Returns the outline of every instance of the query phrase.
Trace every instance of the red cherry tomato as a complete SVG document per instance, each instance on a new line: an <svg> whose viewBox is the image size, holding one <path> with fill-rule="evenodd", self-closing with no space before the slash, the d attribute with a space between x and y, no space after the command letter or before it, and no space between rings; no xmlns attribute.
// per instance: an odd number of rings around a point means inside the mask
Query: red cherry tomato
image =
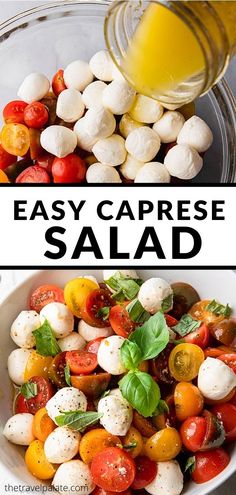
<svg viewBox="0 0 236 495"><path fill-rule="evenodd" d="M9 166L14 164L17 160L17 158L16 156L9 153L0 145L0 170L3 170Z"/></svg>
<svg viewBox="0 0 236 495"><path fill-rule="evenodd" d="M81 374L85 374L87 375L94 371L97 366L97 357L95 353L88 352L84 351L75 350L73 351L67 351L66 354L66 364L69 365L71 373L78 375Z"/></svg>
<svg viewBox="0 0 236 495"><path fill-rule="evenodd" d="M209 343L210 333L208 326L204 323L202 323L200 327L194 331L185 336L183 339L185 342L195 344L204 349L207 347L208 343Z"/></svg>
<svg viewBox="0 0 236 495"><path fill-rule="evenodd" d="M134 460L132 458L127 452L117 447L110 447L95 455L91 464L91 474L95 484L107 491L120 492L128 489L134 481L136 469Z"/></svg>
<svg viewBox="0 0 236 495"><path fill-rule="evenodd" d="M40 313L41 309L46 305L52 302L57 302L64 303L64 290L59 287L55 285L51 285L47 284L39 287L35 290L33 292L31 295L30 300L30 309Z"/></svg>
<svg viewBox="0 0 236 495"><path fill-rule="evenodd" d="M135 459L136 469L136 475L131 487L135 490L143 489L144 488L150 483L153 481L157 474L157 464L156 462L149 459L148 457L144 456L139 456Z"/></svg>
<svg viewBox="0 0 236 495"><path fill-rule="evenodd" d="M30 379L28 383L35 383L37 387L37 395L29 399L25 399L22 394L19 394L16 401L16 412L28 412L34 414L41 408L45 407L50 398L54 395L54 390L50 382L46 379L40 376L35 376Z"/></svg>
<svg viewBox="0 0 236 495"><path fill-rule="evenodd" d="M230 442L236 440L236 405L234 405L229 403L225 403L223 404L219 404L215 406L212 408L212 412L223 424L226 436L226 441Z"/></svg>
<svg viewBox="0 0 236 495"><path fill-rule="evenodd" d="M59 69L52 79L52 88L55 95L58 96L63 90L67 89L67 88L64 81L64 70L60 69Z"/></svg>
<svg viewBox="0 0 236 495"><path fill-rule="evenodd" d="M14 406L15 412L15 414L22 413L28 413L29 411L28 407L27 400L21 393L19 393L16 398L15 403L15 408Z"/></svg>
<svg viewBox="0 0 236 495"><path fill-rule="evenodd" d="M51 182L50 177L45 169L37 165L35 165L27 168L18 176L15 182L18 183L49 183Z"/></svg>
<svg viewBox="0 0 236 495"><path fill-rule="evenodd" d="M201 447L203 443L206 433L207 423L205 418L197 416L193 416L186 419L182 424L180 428L180 433L183 444L186 448L192 452L198 451Z"/></svg>
<svg viewBox="0 0 236 495"><path fill-rule="evenodd" d="M63 158L55 158L52 165L52 171L53 179L54 183L81 183L85 179L86 171L86 167L85 162L77 155L72 153Z"/></svg>
<svg viewBox="0 0 236 495"><path fill-rule="evenodd" d="M229 455L221 448L210 450L206 452L197 452L195 455L195 465L194 469L192 473L192 478L195 483L204 483L211 480L226 468L229 463L230 459Z"/></svg>
<svg viewBox="0 0 236 495"><path fill-rule="evenodd" d="M204 410L202 414L202 415L206 420L206 431L204 439L201 447L199 450L203 451L211 449L220 447L223 443L225 439L225 432L222 424L218 419L212 412L205 410Z"/></svg>
<svg viewBox="0 0 236 495"><path fill-rule="evenodd" d="M28 104L20 100L15 100L8 103L3 110L3 117L6 123L17 123L24 124L24 111Z"/></svg>
<svg viewBox="0 0 236 495"><path fill-rule="evenodd" d="M85 351L96 354L97 355L99 347L100 347L101 341L105 338L103 337L99 337L95 339L94 339L87 343L84 349Z"/></svg>
<svg viewBox="0 0 236 495"><path fill-rule="evenodd" d="M228 354L223 354L219 356L218 357L218 358L231 368L234 372L235 374L236 372L236 353L226 353Z"/></svg>
<svg viewBox="0 0 236 495"><path fill-rule="evenodd" d="M45 153L39 155L41 156L37 157L36 165L38 165L43 168L50 174L51 174L52 166L55 156L49 153L45 152Z"/></svg>
<svg viewBox="0 0 236 495"><path fill-rule="evenodd" d="M124 306L118 305L116 305L111 308L109 316L109 321L112 328L116 334L125 338L128 338L130 334L134 331L135 327L135 323L131 320L128 312Z"/></svg>
<svg viewBox="0 0 236 495"><path fill-rule="evenodd" d="M173 326L177 325L178 322L179 321L170 315L166 314L165 315L164 314L167 326L171 328Z"/></svg>
<svg viewBox="0 0 236 495"><path fill-rule="evenodd" d="M105 289L95 289L87 296L85 304L85 310L82 315L83 319L89 324L93 325L97 327L102 328L110 326L110 323L108 319L104 319L103 315L99 312L105 307L109 307L109 308L115 304L114 300L112 298L109 294Z"/></svg>
<svg viewBox="0 0 236 495"><path fill-rule="evenodd" d="M24 118L25 124L29 127L37 129L40 129L44 127L44 126L47 122L49 117L47 109L44 104L43 104L39 102L33 102L26 106L26 107L24 111Z"/></svg>

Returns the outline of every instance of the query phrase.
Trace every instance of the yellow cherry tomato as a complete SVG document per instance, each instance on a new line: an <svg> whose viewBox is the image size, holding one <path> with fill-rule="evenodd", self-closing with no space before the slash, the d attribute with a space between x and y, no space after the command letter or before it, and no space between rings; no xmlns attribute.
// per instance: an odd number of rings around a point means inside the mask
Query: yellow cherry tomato
<svg viewBox="0 0 236 495"><path fill-rule="evenodd" d="M32 351L27 361L25 370L24 375L24 381L27 382L31 377L36 376L41 376L45 378L48 378L48 370L51 365L53 358L50 356L43 356L39 354L35 351Z"/></svg>
<svg viewBox="0 0 236 495"><path fill-rule="evenodd" d="M82 438L80 442L79 451L80 456L83 462L87 464L91 463L95 455L101 452L106 448L111 447L122 447L120 439L116 436L111 434L104 429L100 428L91 430L85 434Z"/></svg>
<svg viewBox="0 0 236 495"><path fill-rule="evenodd" d="M56 469L53 464L50 463L47 459L44 452L43 442L39 440L34 440L29 446L26 451L25 456L25 462L28 469L32 475L42 480L47 480L53 478L56 471Z"/></svg>
<svg viewBox="0 0 236 495"><path fill-rule="evenodd" d="M24 156L29 149L30 145L30 141L29 130L25 125L21 124L13 123L5 124L2 129L1 134L1 143L3 148L9 153L16 156Z"/></svg>
<svg viewBox="0 0 236 495"><path fill-rule="evenodd" d="M1 171L0 169L0 183L8 183L10 182L7 176L2 169Z"/></svg>
<svg viewBox="0 0 236 495"><path fill-rule="evenodd" d="M202 395L200 391L196 386L191 383L187 382L181 382L176 385L174 393L174 401L176 414L178 421L183 421L190 416L198 416L201 412L203 408L204 404L204 400Z"/></svg>
<svg viewBox="0 0 236 495"><path fill-rule="evenodd" d="M143 441L142 436L138 430L132 426L131 426L128 431L124 438L123 443L123 445L127 448L127 452L129 453L132 458L134 458L141 454L141 453L143 449ZM137 445L133 448L132 445Z"/></svg>
<svg viewBox="0 0 236 495"><path fill-rule="evenodd" d="M66 285L64 290L64 294L65 302L68 307L74 315L80 318L82 315L85 304L87 297L90 293L98 288L98 285L93 281L89 279L83 278L78 278L69 281Z"/></svg>
<svg viewBox="0 0 236 495"><path fill-rule="evenodd" d="M171 427L167 427L159 431L152 436L147 441L145 445L145 454L152 460L157 462L162 461L168 461L174 459L179 453L181 449L182 445L181 438L177 430Z"/></svg>
<svg viewBox="0 0 236 495"><path fill-rule="evenodd" d="M49 435L56 427L56 426L52 419L48 416L46 408L42 408L38 410L34 416L33 421L33 433L36 438L37 439L43 442L45 442L46 439Z"/></svg>
<svg viewBox="0 0 236 495"><path fill-rule="evenodd" d="M212 301L208 300L201 300L196 303L192 306L188 312L192 317L193 318L199 320L203 322L209 326L211 326L214 324L218 323L224 319L225 319L225 315L218 315L210 311L207 311L206 308L209 304Z"/></svg>
<svg viewBox="0 0 236 495"><path fill-rule="evenodd" d="M177 344L171 352L169 358L169 369L172 376L178 381L185 381L187 382L192 380L198 375L199 369L205 358L203 350L198 346L194 344L189 343Z"/></svg>

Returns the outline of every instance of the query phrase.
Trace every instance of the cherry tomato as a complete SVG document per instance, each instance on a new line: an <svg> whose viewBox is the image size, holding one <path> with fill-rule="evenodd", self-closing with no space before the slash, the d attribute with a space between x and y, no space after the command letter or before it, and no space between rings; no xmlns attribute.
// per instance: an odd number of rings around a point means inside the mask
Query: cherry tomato
<svg viewBox="0 0 236 495"><path fill-rule="evenodd" d="M205 358L210 357L214 358L218 358L220 356L225 352L223 351L219 348L207 347L204 351Z"/></svg>
<svg viewBox="0 0 236 495"><path fill-rule="evenodd" d="M192 332L186 335L183 339L186 342L190 343L195 344L204 349L206 348L209 342L210 336L210 332L208 326L204 323L202 324L201 324L199 328Z"/></svg>
<svg viewBox="0 0 236 495"><path fill-rule="evenodd" d="M220 447L224 441L225 439L225 432L222 423L218 420L216 416L209 411L205 410L204 409L202 416L205 418L206 422L206 433L204 438L203 443L200 449L202 451L208 450L214 448Z"/></svg>
<svg viewBox="0 0 236 495"><path fill-rule="evenodd" d="M42 441L38 440L33 440L35 441L31 442L25 453L25 462L27 467L31 474L41 480L47 480L53 478L56 471L56 467L48 461L45 455L44 450L44 445Z"/></svg>
<svg viewBox="0 0 236 495"><path fill-rule="evenodd" d="M25 382L29 381L32 377L37 376L43 377L47 379L48 375L49 369L54 359L50 356L43 356L39 354L34 350L30 353L30 355L27 361L24 374L24 382Z"/></svg>
<svg viewBox="0 0 236 495"><path fill-rule="evenodd" d="M87 352L82 350L81 351L77 350L73 350L75 351L67 351L66 354L66 363L70 368L71 373L78 375L81 374L85 374L87 375L94 371L97 366L97 359L96 354Z"/></svg>
<svg viewBox="0 0 236 495"><path fill-rule="evenodd" d="M72 153L63 158L55 158L52 165L52 171L53 179L54 183L81 183L85 179L86 171L86 167L85 162L77 155Z"/></svg>
<svg viewBox="0 0 236 495"><path fill-rule="evenodd" d="M183 444L186 448L192 452L197 452L201 447L203 443L206 434L206 430L207 424L205 418L198 416L193 416L186 419L182 424L180 428L180 434Z"/></svg>
<svg viewBox="0 0 236 495"><path fill-rule="evenodd" d="M77 388L83 392L89 399L96 399L101 396L101 394L107 390L109 383L111 379L111 374L105 372L103 373L99 373L91 375L81 375L77 376L71 375L71 383L73 387Z"/></svg>
<svg viewBox="0 0 236 495"><path fill-rule="evenodd" d="M66 354L66 350L56 355L53 359L51 365L48 370L48 374L49 378L52 382L52 383L58 387L62 388L66 386L67 386L65 379Z"/></svg>
<svg viewBox="0 0 236 495"><path fill-rule="evenodd" d="M52 83L52 88L55 95L57 96L63 91L67 88L64 81L64 70L60 69L59 69L55 75L53 76Z"/></svg>
<svg viewBox="0 0 236 495"><path fill-rule="evenodd" d="M5 174L4 171L0 169L0 183L8 183L10 182L7 175L6 176L6 172Z"/></svg>
<svg viewBox="0 0 236 495"><path fill-rule="evenodd" d="M155 434L157 431L157 430L153 424L151 423L150 419L146 418L145 418L136 411L134 409L133 418L133 423L135 427L141 434L143 436L148 438Z"/></svg>
<svg viewBox="0 0 236 495"><path fill-rule="evenodd" d="M128 337L132 331L133 332L135 328L135 323L131 320L128 312L124 306L118 305L116 305L111 308L109 316L109 322L112 328L116 334L125 338L129 338Z"/></svg>
<svg viewBox="0 0 236 495"><path fill-rule="evenodd" d="M30 144L29 131L25 125L21 124L10 123L3 126L1 133L1 144L4 149L9 153L16 156L24 156L29 149Z"/></svg>
<svg viewBox="0 0 236 495"><path fill-rule="evenodd" d="M168 314L163 315L165 316L165 318L167 326L171 328L172 327L176 325L177 325L178 321L177 319L173 317Z"/></svg>
<svg viewBox="0 0 236 495"><path fill-rule="evenodd" d="M39 441L45 442L46 439L49 435L56 427L56 425L50 417L48 416L46 408L40 408L36 413L33 419L33 433L36 439L41 440Z"/></svg>
<svg viewBox="0 0 236 495"><path fill-rule="evenodd" d="M46 406L46 405L50 398L54 395L54 391L52 386L50 382L44 378L40 376L35 376L35 377L30 378L29 383L35 383L37 387L37 394L34 398L27 399L28 411L29 413L34 414L40 409Z"/></svg>
<svg viewBox="0 0 236 495"><path fill-rule="evenodd" d="M216 323L220 322L224 319L224 315L217 315L210 311L206 310L206 308L209 304L212 301L208 300L202 300L197 302L192 306L188 312L194 319L200 320L202 321L210 327Z"/></svg>
<svg viewBox="0 0 236 495"><path fill-rule="evenodd" d="M43 168L50 174L51 174L52 166L55 156L49 153L44 152L44 153L37 157L36 165L38 165Z"/></svg>
<svg viewBox="0 0 236 495"><path fill-rule="evenodd" d="M3 170L9 166L15 163L17 159L17 157L13 155L8 153L8 152L4 150L4 149L0 144L0 170Z"/></svg>
<svg viewBox="0 0 236 495"><path fill-rule="evenodd" d="M96 428L91 430L84 434L80 441L79 452L81 458L83 462L87 464L91 463L95 455L101 452L105 449L109 447L118 447L123 448L120 439L116 436L111 434L105 430L101 428Z"/></svg>
<svg viewBox="0 0 236 495"><path fill-rule="evenodd" d="M17 178L15 182L18 183L49 183L51 182L50 177L46 171L46 170L39 166L38 165L34 165L29 167L22 172Z"/></svg>
<svg viewBox="0 0 236 495"><path fill-rule="evenodd" d="M173 292L173 307L169 314L179 320L183 314L186 314L193 304L195 304L200 298L196 290L190 285L186 283L178 282L171 285Z"/></svg>
<svg viewBox="0 0 236 495"><path fill-rule="evenodd" d="M236 353L231 353L229 354L223 354L218 357L218 359L219 359L229 366L234 372L236 375Z"/></svg>
<svg viewBox="0 0 236 495"><path fill-rule="evenodd" d="M191 383L187 382L180 382L175 386L174 396L174 400L176 412L177 419L180 421L184 421L187 417L196 415L200 414L203 409L204 401L203 397L201 393L198 388Z"/></svg>
<svg viewBox="0 0 236 495"><path fill-rule="evenodd" d="M66 285L64 289L64 294L65 302L68 307L75 316L81 318L82 314L82 310L84 309L86 300L88 295L96 289L97 289L97 284L92 280L80 277L69 281Z"/></svg>
<svg viewBox="0 0 236 495"><path fill-rule="evenodd" d="M105 338L103 337L99 337L97 338L92 340L87 343L84 349L86 351L91 353L95 353L97 355L99 347L100 347L101 341Z"/></svg>
<svg viewBox="0 0 236 495"><path fill-rule="evenodd" d="M57 302L64 303L64 294L63 290L59 287L55 285L46 284L39 287L32 292L30 299L30 309L40 313L41 309L46 305L52 302Z"/></svg>
<svg viewBox="0 0 236 495"><path fill-rule="evenodd" d="M102 289L96 289L88 295L86 300L85 307L85 313L83 313L83 319L94 326L103 328L110 326L109 320L105 320L102 314L99 313L101 309L105 307L109 307L109 308L115 304L114 300L112 298L106 290ZM88 321L86 320L88 316Z"/></svg>
<svg viewBox="0 0 236 495"><path fill-rule="evenodd" d="M6 124L15 123L25 124L24 123L24 111L28 104L20 100L16 100L8 103L3 110L3 117Z"/></svg>
<svg viewBox="0 0 236 495"><path fill-rule="evenodd" d="M29 104L25 107L24 114L24 118L25 124L29 127L37 129L40 129L44 127L48 120L48 112L44 104L43 104L39 102L33 102Z"/></svg>
<svg viewBox="0 0 236 495"><path fill-rule="evenodd" d="M41 101L42 104L47 108L48 114L48 120L47 125L51 125L55 123L57 117L56 112L57 100L56 96L52 93L49 92Z"/></svg>
<svg viewBox="0 0 236 495"><path fill-rule="evenodd" d="M95 484L106 490L116 492L120 492L128 489L134 481L136 469L134 460L132 458L127 452L117 447L110 447L97 454L93 459L91 465L91 474Z"/></svg>
<svg viewBox="0 0 236 495"><path fill-rule="evenodd" d="M143 449L143 440L142 436L138 430L133 426L130 426L130 427L123 440L123 444L126 449L128 449L128 451L131 457L134 458L138 457L141 453ZM132 445L136 445L134 446L132 448Z"/></svg>
<svg viewBox="0 0 236 495"><path fill-rule="evenodd" d="M40 140L41 132L40 130L33 128L29 128L30 146L30 157L32 160L36 160L39 156L43 150L43 149L41 146Z"/></svg>
<svg viewBox="0 0 236 495"><path fill-rule="evenodd" d="M205 358L203 351L200 347L194 344L189 343L177 344L171 352L169 358L169 367L171 375L178 381L190 381L194 379L198 374L199 369Z"/></svg>
<svg viewBox="0 0 236 495"><path fill-rule="evenodd" d="M223 319L223 321L219 321L214 324L211 328L211 333L215 339L222 343L223 344L232 348L232 352L236 351L236 318L231 318L229 319Z"/></svg>
<svg viewBox="0 0 236 495"><path fill-rule="evenodd" d="M179 433L176 428L171 427L167 427L159 431L149 438L145 444L145 448L144 449L147 456L152 460L157 462L168 461L174 459L180 452L182 445L181 437Z"/></svg>
<svg viewBox="0 0 236 495"><path fill-rule="evenodd" d="M223 424L226 436L226 440L227 442L231 442L236 440L236 405L230 404L231 403L227 403L223 404L217 405L212 408L212 412Z"/></svg>
<svg viewBox="0 0 236 495"><path fill-rule="evenodd" d="M221 448L217 448L206 452L197 452L195 455L195 465L194 469L192 473L192 478L195 483L204 483L210 480L216 476L226 468L229 463L230 459L228 454Z"/></svg>
<svg viewBox="0 0 236 495"><path fill-rule="evenodd" d="M157 464L156 462L149 459L148 457L144 456L138 456L135 461L136 467L136 471L135 478L133 482L131 487L135 490L143 489L144 488L153 481L157 474Z"/></svg>
<svg viewBox="0 0 236 495"><path fill-rule="evenodd" d="M168 363L170 354L175 347L174 344L169 343L166 347L158 356L158 357L151 360L150 363L150 371L151 375L156 377L158 381L171 385L175 383L175 379L171 376L169 367Z"/></svg>
<svg viewBox="0 0 236 495"><path fill-rule="evenodd" d="M15 414L22 413L27 413L29 412L27 400L21 393L19 393L16 398L15 402L14 407Z"/></svg>

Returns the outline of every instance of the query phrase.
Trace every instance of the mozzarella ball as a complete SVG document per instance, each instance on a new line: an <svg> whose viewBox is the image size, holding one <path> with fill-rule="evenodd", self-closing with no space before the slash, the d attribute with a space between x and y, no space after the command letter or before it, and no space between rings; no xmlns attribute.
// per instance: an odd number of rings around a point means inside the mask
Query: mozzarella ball
<svg viewBox="0 0 236 495"><path fill-rule="evenodd" d="M22 445L27 446L34 440L33 429L33 422L34 416L29 413L19 413L11 417L7 422L3 430L3 435L11 442L18 445Z"/></svg>
<svg viewBox="0 0 236 495"><path fill-rule="evenodd" d="M170 183L170 175L166 167L166 166L159 162L148 162L150 163L143 164L143 165L138 171L135 179L135 183Z"/></svg>
<svg viewBox="0 0 236 495"><path fill-rule="evenodd" d="M74 319L73 315L69 309L65 304L58 302L52 302L43 307L40 313L40 318L42 325L45 320L48 321L56 337L57 338L61 338L65 337L70 334L73 330L74 326Z"/></svg>
<svg viewBox="0 0 236 495"><path fill-rule="evenodd" d="M99 140L92 149L93 153L99 162L103 163L104 165L113 166L118 166L124 162L127 154L125 147L125 139L117 134L113 134L113 135L107 138Z"/></svg>
<svg viewBox="0 0 236 495"><path fill-rule="evenodd" d="M236 376L232 369L222 361L211 357L207 357L207 358L201 365L199 370L198 379L198 387L201 392L205 398L213 400L218 400L222 399L228 395L232 391L236 385Z"/></svg>
<svg viewBox="0 0 236 495"><path fill-rule="evenodd" d="M88 169L86 175L86 181L89 183L120 183L122 182L119 174L115 168L111 166L99 163L93 163Z"/></svg>
<svg viewBox="0 0 236 495"><path fill-rule="evenodd" d="M63 126L57 125L53 125L48 127L42 132L40 137L40 141L42 148L49 152L57 157L62 158L66 156L74 151L77 145L77 137L75 133L70 129Z"/></svg>
<svg viewBox="0 0 236 495"><path fill-rule="evenodd" d="M118 80L114 80L104 89L103 94L103 105L108 109L114 114L118 115L122 115L130 110L133 104L135 96L135 90L129 86L126 81Z"/></svg>
<svg viewBox="0 0 236 495"><path fill-rule="evenodd" d="M183 476L182 472L178 463L175 459L170 461L160 462L157 463L157 474L153 481L145 487L145 490L152 495L178 495L182 492L184 483Z"/></svg>
<svg viewBox="0 0 236 495"><path fill-rule="evenodd" d="M85 110L85 106L83 102L82 97L80 92L72 88L64 90L60 93L57 100L56 113L58 117L62 119L66 122L72 123L76 121L81 118Z"/></svg>
<svg viewBox="0 0 236 495"><path fill-rule="evenodd" d="M185 122L178 136L177 143L180 144L186 144L190 146L200 153L206 151L212 145L213 139L213 135L211 130L207 124L198 116L194 115L189 119Z"/></svg>
<svg viewBox="0 0 236 495"><path fill-rule="evenodd" d="M86 343L82 336L80 335L76 332L72 332L72 333L65 337L58 340L59 348L60 346L61 351L80 350L84 348Z"/></svg>
<svg viewBox="0 0 236 495"><path fill-rule="evenodd" d="M97 357L99 366L109 373L113 375L119 375L126 372L126 369L122 362L120 355L120 349L125 339L122 337L115 335L110 336L101 341L98 352Z"/></svg>
<svg viewBox="0 0 236 495"><path fill-rule="evenodd" d="M113 68L114 64L108 51L106 50L101 50L94 54L89 63L90 69L96 78L102 81L106 81L108 82L112 81L113 77Z"/></svg>
<svg viewBox="0 0 236 495"><path fill-rule="evenodd" d="M58 464L69 461L78 453L79 449L79 445L81 436L80 433L65 426L59 427L50 433L45 442L44 447L44 452L46 457L49 462Z"/></svg>
<svg viewBox="0 0 236 495"><path fill-rule="evenodd" d="M106 138L112 135L115 129L116 125L116 121L114 117L109 110L102 107L96 107L88 110L85 116L76 123L74 129L78 139L78 145L82 147L81 145L87 144L87 150L91 151L95 143L100 139Z"/></svg>
<svg viewBox="0 0 236 495"><path fill-rule="evenodd" d="M67 88L71 88L75 89L79 91L83 91L93 80L93 75L88 63L81 60L77 60L72 62L65 68L63 77Z"/></svg>
<svg viewBox="0 0 236 495"><path fill-rule="evenodd" d="M124 436L129 429L132 422L133 416L132 408L125 399L117 394L107 396L99 400L98 407L98 412L104 415L100 418L100 422L105 429L110 433L114 435Z"/></svg>
<svg viewBox="0 0 236 495"><path fill-rule="evenodd" d="M81 337L83 337L84 340L88 342L94 339L101 337L108 337L113 334L111 327L97 328L99 327L93 327L89 325L83 320L81 319L78 324L78 332Z"/></svg>
<svg viewBox="0 0 236 495"><path fill-rule="evenodd" d="M134 120L128 113L125 113L122 117L119 123L119 130L122 136L126 139L127 137L130 133L131 132L136 129L143 126L143 124Z"/></svg>
<svg viewBox="0 0 236 495"><path fill-rule="evenodd" d="M102 96L103 92L106 87L105 83L101 81L94 81L86 87L83 93L82 98L83 101L87 109L88 108L98 107L102 105Z"/></svg>
<svg viewBox="0 0 236 495"><path fill-rule="evenodd" d="M140 169L143 167L144 163L140 161L135 159L132 155L128 154L126 159L119 169L123 176L128 179L134 180L136 177Z"/></svg>
<svg viewBox="0 0 236 495"><path fill-rule="evenodd" d="M203 160L196 150L185 144L180 144L175 146L170 149L165 157L164 164L171 175L180 179L189 180L193 178L198 175L202 168L203 164Z"/></svg>
<svg viewBox="0 0 236 495"><path fill-rule="evenodd" d="M24 348L29 349L35 346L35 338L32 332L41 326L41 322L38 313L32 310L27 311L22 311L14 321L11 327L10 334L12 339L15 343L17 345Z"/></svg>
<svg viewBox="0 0 236 495"><path fill-rule="evenodd" d="M47 403L45 407L46 407L47 412L51 419L55 422L55 418L63 412L74 411L79 410L84 412L87 408L87 401L86 397L83 392L73 387L64 387L59 390Z"/></svg>
<svg viewBox="0 0 236 495"><path fill-rule="evenodd" d="M129 112L132 118L137 121L143 123L149 124L153 123L157 121L162 117L164 110L163 106L154 99L143 95L139 93L136 97L133 105Z"/></svg>
<svg viewBox="0 0 236 495"><path fill-rule="evenodd" d="M137 279L139 278L137 272L134 270L129 270L117 268L117 269L104 270L103 273L103 280L105 281L114 276L118 272L124 277L128 279Z"/></svg>
<svg viewBox="0 0 236 495"><path fill-rule="evenodd" d="M50 83L46 76L42 74L38 73L31 73L24 79L19 89L17 94L21 99L27 103L32 103L32 102L41 100L48 92L50 88Z"/></svg>
<svg viewBox="0 0 236 495"><path fill-rule="evenodd" d="M153 126L153 130L158 133L162 143L170 143L175 142L184 124L185 120L184 116L180 112L174 111L167 111Z"/></svg>
<svg viewBox="0 0 236 495"><path fill-rule="evenodd" d="M13 350L8 357L7 368L8 366L8 373L11 380L17 385L21 385L25 382L24 377L26 365L29 358L32 352L32 350L22 348L18 348L18 349Z"/></svg>
<svg viewBox="0 0 236 495"><path fill-rule="evenodd" d="M76 123L74 127L74 131L77 137L77 143L80 148L86 151L91 152L93 147L97 141L98 139L90 135L87 131L86 117L84 117L79 120Z"/></svg>
<svg viewBox="0 0 236 495"><path fill-rule="evenodd" d="M126 149L133 157L140 161L147 162L151 161L155 157L159 150L161 144L160 139L157 133L148 127L143 126L137 129L136 129L129 134L127 138L125 143Z"/></svg>
<svg viewBox="0 0 236 495"><path fill-rule="evenodd" d="M138 295L138 299L141 304L145 310L154 315L157 311L161 310L163 301L172 295L173 291L170 285L164 280L160 278L150 278L141 285ZM170 306L168 309L172 309L172 302L170 302Z"/></svg>
<svg viewBox="0 0 236 495"><path fill-rule="evenodd" d="M65 495L65 490L62 489L66 485L67 489L66 490L66 495L75 495L75 493L81 493L85 492L88 495L94 490L95 486L92 480L91 472L89 466L80 460L75 459L62 464L58 468L54 476L52 484L55 488L59 487L57 493L60 495ZM62 491L60 491L60 486L61 488Z"/></svg>

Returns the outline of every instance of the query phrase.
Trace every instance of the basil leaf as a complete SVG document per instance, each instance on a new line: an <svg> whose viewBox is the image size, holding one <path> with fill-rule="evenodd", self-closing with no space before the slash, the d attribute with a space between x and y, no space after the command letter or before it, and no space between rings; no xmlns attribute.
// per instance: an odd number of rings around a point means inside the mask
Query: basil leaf
<svg viewBox="0 0 236 495"><path fill-rule="evenodd" d="M192 332L198 328L199 328L202 323L202 322L198 320L194 320L191 316L191 315L186 314L184 315L183 315L178 323L174 326L172 328L174 331L183 337Z"/></svg>
<svg viewBox="0 0 236 495"><path fill-rule="evenodd" d="M110 395L111 390L107 390L105 391L101 394L100 399L103 398L104 398Z"/></svg>
<svg viewBox="0 0 236 495"><path fill-rule="evenodd" d="M21 386L19 391L26 399L30 399L36 396L37 394L37 384L33 382L27 382L22 385Z"/></svg>
<svg viewBox="0 0 236 495"><path fill-rule="evenodd" d="M60 415L56 417L55 416L55 421L58 426L67 426L72 429L75 430L82 432L89 426L94 424L98 422L98 420L102 417L102 413L99 413L91 411L86 412L78 411L70 411L68 412L64 412Z"/></svg>
<svg viewBox="0 0 236 495"><path fill-rule="evenodd" d="M171 294L163 300L161 308L163 312L167 312L169 310L173 307L173 293Z"/></svg>
<svg viewBox="0 0 236 495"><path fill-rule="evenodd" d="M67 363L64 369L65 380L68 386L71 386L71 381L70 368L68 364Z"/></svg>
<svg viewBox="0 0 236 495"><path fill-rule="evenodd" d="M196 464L195 457L196 456L192 456L188 458L185 466L184 472L188 471L188 469L191 475L195 468L195 462Z"/></svg>
<svg viewBox="0 0 236 495"><path fill-rule="evenodd" d="M161 415L165 413L169 413L169 407L167 403L164 400L160 399L158 403L157 407L153 414L153 416L156 416Z"/></svg>
<svg viewBox="0 0 236 495"><path fill-rule="evenodd" d="M142 353L140 349L137 344L126 339L123 343L120 350L120 354L122 361L124 365L128 370L136 368L142 360Z"/></svg>
<svg viewBox="0 0 236 495"><path fill-rule="evenodd" d="M104 308L100 308L96 315L96 317L103 317L101 318L105 321L109 318L110 308L110 307L102 307Z"/></svg>
<svg viewBox="0 0 236 495"><path fill-rule="evenodd" d="M129 443L131 444L123 445L123 449L128 450L128 451L133 449L137 447L137 442L135 441L133 442Z"/></svg>
<svg viewBox="0 0 236 495"><path fill-rule="evenodd" d="M126 307L126 309L128 312L131 320L138 323L143 323L149 319L150 318L150 314L144 309L138 299L135 299L129 303Z"/></svg>
<svg viewBox="0 0 236 495"><path fill-rule="evenodd" d="M137 410L142 416L147 417L151 416L155 410L160 399L160 390L157 384L149 374L138 370L130 371L121 379L119 383L119 387L124 398L131 404L133 408Z"/></svg>
<svg viewBox="0 0 236 495"><path fill-rule="evenodd" d="M114 299L120 302L126 299L130 300L134 299L137 294L138 294L140 287L140 286L143 282L139 279L135 279L124 277L118 270L114 275L104 282L116 292L112 295Z"/></svg>
<svg viewBox="0 0 236 495"><path fill-rule="evenodd" d="M151 359L157 356L167 345L169 341L169 333L163 313L159 311L155 315L151 316L147 322L146 322L132 333L129 338L129 341L136 343L140 349L142 353L142 360L146 360Z"/></svg>
<svg viewBox="0 0 236 495"><path fill-rule="evenodd" d="M228 304L225 306L221 304L214 300L213 300L205 307L206 311L209 311L217 315L222 315L226 317L230 317L231 313L232 313L232 309Z"/></svg>
<svg viewBox="0 0 236 495"><path fill-rule="evenodd" d="M42 326L32 332L35 337L36 343L36 350L40 355L47 356L56 356L59 352L60 354L61 350L54 335L51 327L48 321L46 320L45 320Z"/></svg>

